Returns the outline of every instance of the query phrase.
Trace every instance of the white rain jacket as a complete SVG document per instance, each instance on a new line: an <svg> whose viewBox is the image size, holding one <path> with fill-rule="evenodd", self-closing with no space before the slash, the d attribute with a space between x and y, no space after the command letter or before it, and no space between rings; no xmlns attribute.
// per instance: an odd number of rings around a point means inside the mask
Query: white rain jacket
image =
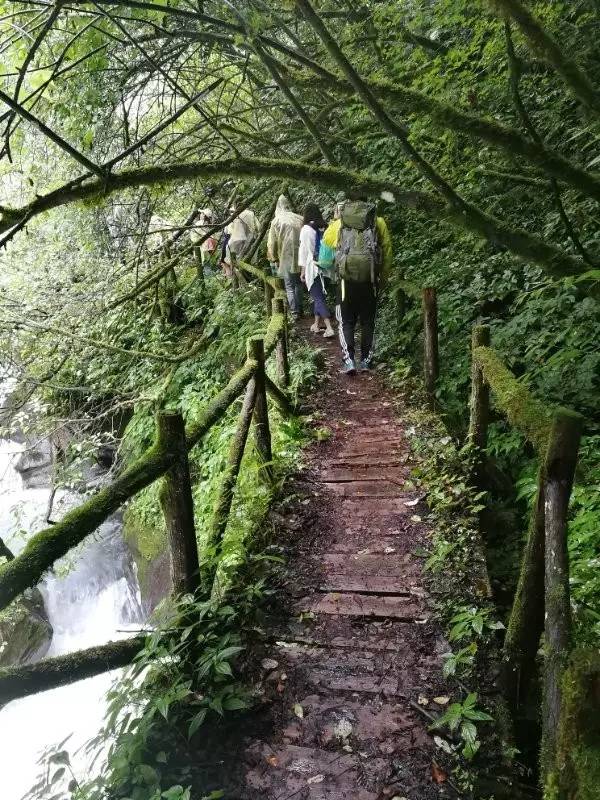
<svg viewBox="0 0 600 800"><path fill-rule="evenodd" d="M291 210L290 202L284 195L280 195L277 203L273 220L270 227L267 245L268 258L273 263L277 263L279 277L285 277L290 274L299 272L298 265L298 253L300 232L303 225L303 218Z"/></svg>
<svg viewBox="0 0 600 800"><path fill-rule="evenodd" d="M313 226L307 224L302 227L300 234L298 257L298 264L304 274L306 286L309 292L319 272L319 267L314 258L317 235L317 232Z"/></svg>
<svg viewBox="0 0 600 800"><path fill-rule="evenodd" d="M245 209L226 227L226 231L230 236L227 246L228 252L237 256L241 255L245 249L256 236L259 229L259 222L254 212L250 209Z"/></svg>

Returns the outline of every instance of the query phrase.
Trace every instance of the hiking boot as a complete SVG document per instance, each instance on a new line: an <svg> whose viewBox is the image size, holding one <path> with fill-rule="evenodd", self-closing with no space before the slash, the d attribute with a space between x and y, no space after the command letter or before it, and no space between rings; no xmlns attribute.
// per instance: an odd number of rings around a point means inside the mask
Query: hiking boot
<svg viewBox="0 0 600 800"><path fill-rule="evenodd" d="M313 323L310 327L310 332L315 333L319 333L320 329L319 324L317 323Z"/></svg>
<svg viewBox="0 0 600 800"><path fill-rule="evenodd" d="M336 334L335 330L331 329L328 330L325 330L324 334L323 332L323 338L332 338L336 336Z"/></svg>
<svg viewBox="0 0 600 800"><path fill-rule="evenodd" d="M360 372L367 372L371 370L371 363L363 359L359 364L359 368Z"/></svg>
<svg viewBox="0 0 600 800"><path fill-rule="evenodd" d="M356 366L354 360L348 359L350 360L345 361L342 369L342 373L348 375L356 375Z"/></svg>

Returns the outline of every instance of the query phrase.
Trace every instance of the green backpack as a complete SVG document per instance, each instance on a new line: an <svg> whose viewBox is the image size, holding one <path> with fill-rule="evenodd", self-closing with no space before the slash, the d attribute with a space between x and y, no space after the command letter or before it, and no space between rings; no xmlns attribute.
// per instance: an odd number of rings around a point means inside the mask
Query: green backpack
<svg viewBox="0 0 600 800"><path fill-rule="evenodd" d="M336 248L336 266L339 279L365 283L369 282L376 284L378 279L381 263L376 226L376 207L372 204L360 201L348 201L342 207L340 215L341 225Z"/></svg>

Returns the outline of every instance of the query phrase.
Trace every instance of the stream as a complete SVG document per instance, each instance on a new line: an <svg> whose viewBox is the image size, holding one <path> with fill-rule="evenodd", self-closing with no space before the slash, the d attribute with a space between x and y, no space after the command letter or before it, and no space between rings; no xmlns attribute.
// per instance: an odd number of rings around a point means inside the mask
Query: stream
<svg viewBox="0 0 600 800"><path fill-rule="evenodd" d="M77 549L55 566L55 570L44 578L39 586L53 634L45 656L56 656L128 636L144 622L138 584L130 554L123 541L120 516L115 516L105 523ZM82 779L90 776L90 757L78 750L100 730L106 706L105 695L118 670L63 687L11 702L0 710L0 799L5 800L20 800L36 782L41 772L40 759L48 748L55 748L67 739L62 749L68 750L75 778ZM15 555L22 550L29 536L47 526L45 522L51 487L27 488L15 465L25 446L15 441L0 440L0 535ZM56 520L69 509L82 502L82 496L71 492L56 492L51 519Z"/></svg>

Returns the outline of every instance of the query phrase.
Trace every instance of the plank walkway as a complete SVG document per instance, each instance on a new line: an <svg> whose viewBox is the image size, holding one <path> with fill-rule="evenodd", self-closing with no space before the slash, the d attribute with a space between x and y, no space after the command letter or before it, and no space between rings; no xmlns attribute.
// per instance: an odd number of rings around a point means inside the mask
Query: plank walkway
<svg viewBox="0 0 600 800"><path fill-rule="evenodd" d="M447 693L441 675L441 654L449 648L433 621L422 572L422 559L417 554L426 533L419 516L418 493L407 480L412 466L404 426L395 407L395 398L374 372L351 378L339 375L339 349L336 341L323 343L329 377L313 398L322 425L331 429L332 437L309 448L306 469L296 484L297 500L280 515L290 547L286 591L282 601L287 614L271 632L273 644L263 663L265 706L263 724L246 738L225 797L252 800L417 800L455 796L440 765L443 755L427 731L428 722L419 707L437 714L442 708L433 700Z"/></svg>

